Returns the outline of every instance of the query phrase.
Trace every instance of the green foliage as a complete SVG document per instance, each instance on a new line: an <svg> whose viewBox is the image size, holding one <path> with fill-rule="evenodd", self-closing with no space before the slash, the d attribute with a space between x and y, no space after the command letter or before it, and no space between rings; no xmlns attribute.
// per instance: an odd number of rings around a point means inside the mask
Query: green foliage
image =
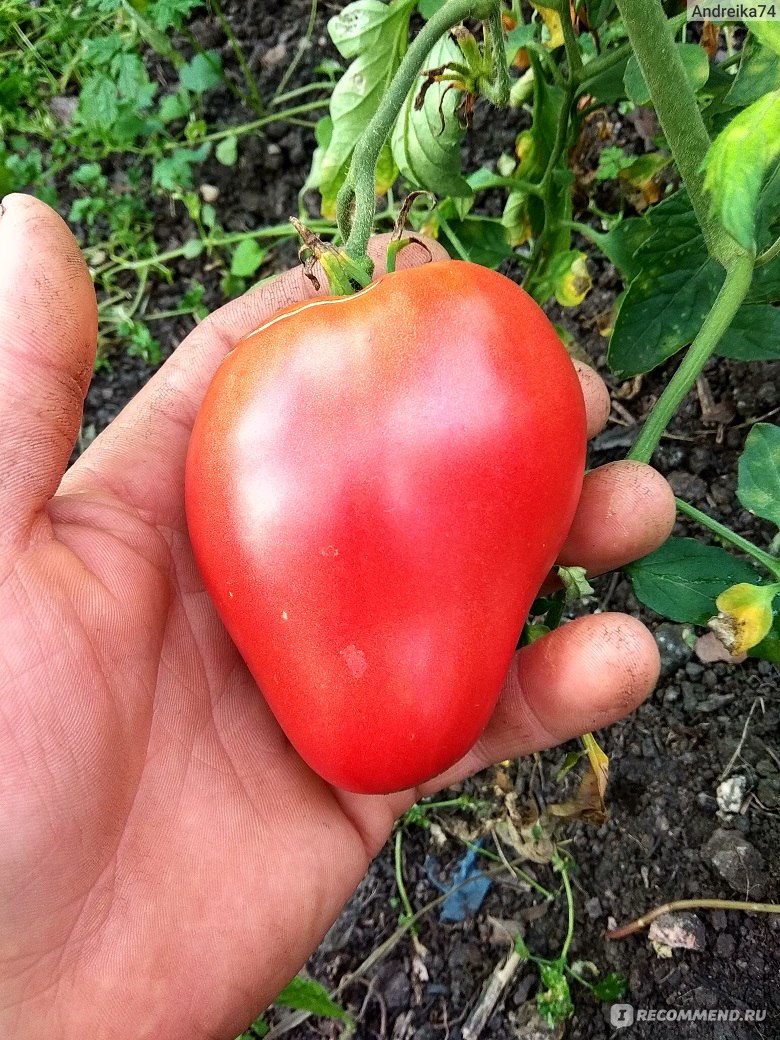
<svg viewBox="0 0 780 1040"><path fill-rule="evenodd" d="M780 427L762 422L752 428L739 462L739 479L737 493L740 503L752 513L780 527Z"/></svg>
<svg viewBox="0 0 780 1040"><path fill-rule="evenodd" d="M339 1005L332 1000L324 987L314 979L297 976L282 990L274 1002L277 1007L285 1007L309 1012L318 1017L341 1020L349 1026L352 1022L351 1016ZM265 1036L270 1029L264 1015L261 1015L237 1040L256 1040Z"/></svg>
<svg viewBox="0 0 780 1040"><path fill-rule="evenodd" d="M672 537L657 550L626 568L636 596L641 602L657 613L674 621L703 625L718 612L714 600L728 587L743 582L759 585L761 577L753 567L716 546L705 545L695 539Z"/></svg>
<svg viewBox="0 0 780 1040"><path fill-rule="evenodd" d="M762 97L736 116L714 141L707 155L705 185L712 195L711 209L713 214L742 247L749 250L755 248L755 227L760 191L767 173L780 156L780 88Z"/></svg>
<svg viewBox="0 0 780 1040"><path fill-rule="evenodd" d="M306 1010L317 1016L333 1018L349 1021L349 1016L346 1011L332 1000L322 985L313 979L309 979L298 976L291 981L278 996L275 1001L277 1005L299 1010Z"/></svg>
<svg viewBox="0 0 780 1040"><path fill-rule="evenodd" d="M390 141L393 159L400 173L411 187L431 191L439 197L470 197L473 192L461 173L460 145L463 135L456 113L459 102L459 94L449 83L443 82L426 89L423 106L418 108L419 94L410 93L393 131ZM459 50L450 39L444 38L432 51L429 60L431 67L440 67L459 59Z"/></svg>
<svg viewBox="0 0 780 1040"><path fill-rule="evenodd" d="M336 196L345 179L355 144L373 116L406 50L409 23L415 0L394 0L390 5L377 0L356 0L328 22L328 30L332 40L342 57L350 59L351 63L333 92L330 107L332 126L329 141L319 160L317 183L310 184L322 193L322 216L331 217L335 214ZM385 144L377 180L377 190L380 195L391 186L398 175L389 144Z"/></svg>
<svg viewBox="0 0 780 1040"><path fill-rule="evenodd" d="M699 90L707 83L710 73L709 63L706 52L697 44L679 43L677 49L687 78L694 90ZM636 105L643 105L650 102L650 93L636 57L632 56L628 61L624 76L624 86L627 97Z"/></svg>

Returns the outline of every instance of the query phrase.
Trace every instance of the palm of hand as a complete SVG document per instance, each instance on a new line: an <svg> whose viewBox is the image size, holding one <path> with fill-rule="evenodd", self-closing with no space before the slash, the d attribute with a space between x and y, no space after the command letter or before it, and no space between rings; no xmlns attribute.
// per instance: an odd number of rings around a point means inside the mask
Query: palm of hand
<svg viewBox="0 0 780 1040"><path fill-rule="evenodd" d="M5 888L22 894L10 908L5 937L23 937L27 1000L49 1004L52 982L58 978L63 1008L87 1010L89 1019L76 1023L86 1036L101 1035L91 996L103 986L120 989L129 973L149 1005L134 1007L133 1036L175 1035L192 1008L182 1005L207 976L217 993L243 988L251 1003L241 1022L287 982L290 971L268 944L268 935L280 935L293 965L305 958L364 871L370 854L335 794L304 765L284 738L216 617L199 580L182 526L163 533L104 496L89 492L55 500L50 508L51 532L41 530L5 585L3 628L13 602L27 605L12 638L25 652L13 665L18 680L4 711L18 737L3 801L11 838ZM392 809L378 806L355 817L380 843L392 819ZM322 864L339 862L338 884ZM176 984L163 1001L158 993L175 975ZM216 943L226 931L232 939L217 951ZM247 911L259 899L263 914Z"/></svg>
<svg viewBox="0 0 780 1040"><path fill-rule="evenodd" d="M157 1037L234 1036L295 972L337 914L402 809L443 781L387 798L354 796L332 789L306 768L281 732L219 622L197 574L187 536L181 491L188 433L209 378L227 349L281 305L312 293L298 270L268 289L235 302L206 322L59 483L78 427L94 347L95 313L91 284L65 225L39 203L16 196L0 222L0 316L7 342L20 346L0 359L1 486L7 490L0 522L0 756L0 1033L4 1035L111 1036ZM603 616L574 623L523 653L522 681L514 668L494 717L478 747L443 779L454 780L498 758L530 751L618 717L639 701L653 682L656 662L645 631L630 619ZM605 570L662 542L674 516L670 496L648 471L597 481L583 495L584 520L573 528L569 554ZM634 526L616 538L599 513L606 496L614 510L620 498ZM591 678L578 681L576 707L571 702L572 675L587 670ZM599 417L599 390L591 403L592 427ZM37 329L56 331L41 343Z"/></svg>

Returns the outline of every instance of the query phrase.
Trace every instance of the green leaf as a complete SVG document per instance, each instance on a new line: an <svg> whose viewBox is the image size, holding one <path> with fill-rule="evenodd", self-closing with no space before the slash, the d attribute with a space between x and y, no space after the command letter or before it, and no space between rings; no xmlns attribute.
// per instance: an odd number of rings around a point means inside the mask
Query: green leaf
<svg viewBox="0 0 780 1040"><path fill-rule="evenodd" d="M634 594L646 606L670 620L703 625L717 613L715 599L728 587L743 582L760 584L761 578L753 567L719 547L706 545L694 539L671 537L657 550L625 568L632 582Z"/></svg>
<svg viewBox="0 0 780 1040"><path fill-rule="evenodd" d="M221 58L218 52L213 50L205 53L198 53L188 62L181 67L179 74L181 85L196 94L202 94L219 84L222 80L222 65Z"/></svg>
<svg viewBox="0 0 780 1040"><path fill-rule="evenodd" d="M421 16L427 20L440 9L443 7L446 0L419 0L418 6L418 10Z"/></svg>
<svg viewBox="0 0 780 1040"><path fill-rule="evenodd" d="M351 1018L346 1011L331 999L323 986L314 979L308 979L297 976L283 990L276 999L275 1004L298 1010L305 1010L317 1016L335 1018L347 1021Z"/></svg>
<svg viewBox="0 0 780 1040"><path fill-rule="evenodd" d="M335 216L336 196L345 179L355 145L374 115L407 48L409 20L414 6L414 0L396 0L389 4L374 0L356 0L328 22L328 30L334 43L344 58L355 58L337 84L331 97L330 112L333 125L331 138L320 165L318 186L322 196L322 214L328 218ZM387 145L383 157L383 174L377 185L378 193L390 187L395 172Z"/></svg>
<svg viewBox="0 0 780 1040"><path fill-rule="evenodd" d="M182 250L183 256L187 259L194 259L201 255L204 249L204 244L201 239L191 239L184 243Z"/></svg>
<svg viewBox="0 0 780 1040"><path fill-rule="evenodd" d="M235 165L238 156L237 141L236 137L232 136L223 139L217 145L215 152L215 156L218 162L225 166L231 167Z"/></svg>
<svg viewBox="0 0 780 1040"><path fill-rule="evenodd" d="M776 664L780 664L780 614L776 613L774 619L772 627L766 637L757 645L748 651L748 656L750 657L768 661Z"/></svg>
<svg viewBox="0 0 780 1040"><path fill-rule="evenodd" d="M448 88L450 84L438 83L427 90L422 108L417 110L416 106L418 91L410 92L391 134L391 146L393 158L401 174L412 187L431 191L439 197L469 197L473 192L461 174L460 144L464 135L456 114L460 98L459 92ZM458 48L449 37L443 37L433 49L426 63L431 67L437 68L460 59Z"/></svg>
<svg viewBox="0 0 780 1040"><path fill-rule="evenodd" d="M185 20L195 10L204 6L202 0L155 0L149 11L151 20L159 30L168 32L172 29L181 29Z"/></svg>
<svg viewBox="0 0 780 1040"><path fill-rule="evenodd" d="M258 270L268 253L268 249L263 249L255 240L245 239L238 245L233 253L230 270L231 274L238 277L250 277Z"/></svg>
<svg viewBox="0 0 780 1040"><path fill-rule="evenodd" d="M459 257L492 269L497 268L502 261L513 255L513 251L508 241L506 230L499 220L479 215L468 215L463 220L447 219L441 222L439 240L452 256Z"/></svg>
<svg viewBox="0 0 780 1040"><path fill-rule="evenodd" d="M509 65L512 65L520 50L525 48L536 40L538 24L533 22L526 24L519 24L505 34L504 41L507 61ZM429 64L434 65L433 61Z"/></svg>
<svg viewBox="0 0 780 1040"><path fill-rule="evenodd" d="M637 251L654 232L653 226L649 220L643 217L623 219L606 233L592 233L592 237L598 247L616 267L624 282L629 283L641 272L641 266L636 259Z"/></svg>
<svg viewBox="0 0 780 1040"><path fill-rule="evenodd" d="M745 23L751 34L757 38L761 44L772 50L776 55L780 55L780 22L774 21L747 21Z"/></svg>
<svg viewBox="0 0 780 1040"><path fill-rule="evenodd" d="M732 85L723 101L724 106L742 108L758 100L766 94L780 88L780 62L772 49L761 44L752 32L748 37L741 53L740 64Z"/></svg>
<svg viewBox="0 0 780 1040"><path fill-rule="evenodd" d="M124 43L122 36L118 33L114 32L108 35L90 39L85 42L83 56L85 64L92 64L97 66L106 65L122 50Z"/></svg>
<svg viewBox="0 0 780 1040"><path fill-rule="evenodd" d="M780 90L776 90L751 105L734 118L712 143L705 159L705 187L711 194L711 213L743 248L749 250L755 247L756 215L762 183L771 166L780 156Z"/></svg>
<svg viewBox="0 0 780 1040"><path fill-rule="evenodd" d="M730 327L717 347L717 354L722 357L743 361L769 361L780 360L780 308L765 304L759 305L743 305L737 313Z"/></svg>
<svg viewBox="0 0 780 1040"><path fill-rule="evenodd" d="M594 985L592 991L595 997L601 1001L612 1002L619 1000L628 991L628 981L625 976L618 972L610 972Z"/></svg>
<svg viewBox="0 0 780 1040"><path fill-rule="evenodd" d="M598 29L611 15L615 10L617 5L615 0L587 0L586 5L588 26L592 29Z"/></svg>
<svg viewBox="0 0 780 1040"><path fill-rule="evenodd" d="M634 261L638 272L631 282L620 307L608 352L608 361L615 374L623 378L646 372L660 364L694 338L714 302L725 277L723 268L707 254L700 228L686 194L681 190L653 208L645 217L654 231L635 252Z"/></svg>
<svg viewBox="0 0 780 1040"><path fill-rule="evenodd" d="M116 85L106 74L96 73L88 78L82 86L79 98L78 111L81 121L88 129L103 131L110 129L118 116L118 94Z"/></svg>
<svg viewBox="0 0 780 1040"><path fill-rule="evenodd" d="M171 191L193 187L193 177L192 166L205 160L210 152L210 143L205 143L197 149L190 151L186 149L178 149L169 156L159 159L155 162L152 171L152 185Z"/></svg>
<svg viewBox="0 0 780 1040"><path fill-rule="evenodd" d="M190 110L190 102L189 97L186 91L181 90L176 93L167 95L161 101L159 107L159 117L165 124L187 116Z"/></svg>
<svg viewBox="0 0 780 1040"><path fill-rule="evenodd" d="M581 84L577 91L578 95L587 94L595 101L605 104L611 104L626 98L626 89L624 83L629 57L628 55L612 67Z"/></svg>
<svg viewBox="0 0 780 1040"><path fill-rule="evenodd" d="M709 60L704 49L697 44L677 43L677 48L687 78L692 88L696 91L703 87L707 82L710 72ZM624 85L628 98L637 105L645 105L651 101L649 90L636 57L632 55L627 64L624 79Z"/></svg>
<svg viewBox="0 0 780 1040"><path fill-rule="evenodd" d="M752 513L780 527L780 427L765 422L754 425L746 441L745 448L739 460L737 497L742 505Z"/></svg>
<svg viewBox="0 0 780 1040"><path fill-rule="evenodd" d="M544 991L537 993L536 1000L537 1008L541 1016L552 1028L569 1018L574 1012L568 981L559 966L543 964L539 967L542 984L546 987Z"/></svg>

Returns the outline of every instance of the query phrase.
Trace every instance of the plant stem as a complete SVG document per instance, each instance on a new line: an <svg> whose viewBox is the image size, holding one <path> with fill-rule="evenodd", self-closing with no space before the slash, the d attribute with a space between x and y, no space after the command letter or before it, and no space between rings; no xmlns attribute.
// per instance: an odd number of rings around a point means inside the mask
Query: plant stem
<svg viewBox="0 0 780 1040"><path fill-rule="evenodd" d="M243 51L230 23L226 18L218 0L208 0L227 38L236 59L242 71L252 102L252 106L259 115L263 115L264 107L257 82L247 62Z"/></svg>
<svg viewBox="0 0 780 1040"><path fill-rule="evenodd" d="M296 70L310 42L314 32L318 8L318 0L311 0L311 4L308 23L305 33L299 42L296 52L281 79L273 96L271 104L277 104L280 96Z"/></svg>
<svg viewBox="0 0 780 1040"><path fill-rule="evenodd" d="M561 859L560 871L566 894L568 918L567 923L567 931L563 946L558 960L561 965L564 965L567 959L570 946L573 939L575 922L574 917L574 903L571 885L568 875L568 865L565 860Z"/></svg>
<svg viewBox="0 0 780 1040"><path fill-rule="evenodd" d="M585 85L593 79L612 69L622 61L631 56L632 50L630 42L626 42L600 55L581 67L576 78L578 85ZM669 31L673 34L687 21L687 14L684 12L668 20Z"/></svg>
<svg viewBox="0 0 780 1040"><path fill-rule="evenodd" d="M618 7L626 27L631 45L645 79L660 123L685 185L698 221L702 229L709 253L726 267L743 251L719 223L712 219L702 171L702 165L710 145L710 140L692 87L686 75L672 31L658 0L617 0Z"/></svg>
<svg viewBox="0 0 780 1040"><path fill-rule="evenodd" d="M346 242L346 254L357 263L370 267L366 250L372 231L376 204L375 191L375 175L377 162L382 148L428 56L436 43L456 25L468 18L488 19L498 7L498 0L449 0L426 23L408 49L374 116L356 146L346 180L338 196L337 207L339 228ZM500 45L497 49L498 60L505 60L504 48Z"/></svg>
<svg viewBox="0 0 780 1040"><path fill-rule="evenodd" d="M612 940L624 938L642 930L660 916L667 913L684 910L707 909L736 910L748 912L755 912L780 914L780 904L773 904L711 898L679 900L664 904L654 909L641 917L626 925L607 932L605 937Z"/></svg>
<svg viewBox="0 0 780 1040"><path fill-rule="evenodd" d="M319 100L309 102L272 114L267 115L248 123L236 125L204 135L190 141L184 142L178 140L167 142L163 146L165 150L170 150L189 147L194 147L207 142L214 142L230 137L239 137L255 131L273 123L288 120L292 117L327 107L328 99L324 98Z"/></svg>
<svg viewBox="0 0 780 1040"><path fill-rule="evenodd" d="M395 874L396 882L403 907L406 920L413 920L415 915L406 891L403 874L402 847L402 831L400 828L396 831L395 840L394 853ZM410 930L412 935L416 935L416 927L414 924Z"/></svg>
<svg viewBox="0 0 780 1040"><path fill-rule="evenodd" d="M723 541L730 544L752 558L780 580L780 561L732 530L680 498L675 499L678 511L699 523Z"/></svg>
<svg viewBox="0 0 780 1040"><path fill-rule="evenodd" d="M246 232L238 232L205 238L201 240L205 249L225 247L245 240L274 238L285 239L297 237L297 231L288 223ZM124 271L138 271L151 267L160 266L186 255L189 247L184 245L152 257L131 261L114 260L108 267L98 268L93 274L105 279ZM309 227L320 235L335 234L335 229L331 223L324 221L311 221Z"/></svg>
<svg viewBox="0 0 780 1040"><path fill-rule="evenodd" d="M560 0L556 8L561 22L568 65L568 75L570 80L574 82L583 66L582 58L574 32L571 18L569 0Z"/></svg>
<svg viewBox="0 0 780 1040"><path fill-rule="evenodd" d="M715 302L679 367L666 387L646 422L627 458L637 461L649 462L670 420L694 384L697 377L731 323L748 292L753 274L753 259L748 253L744 253L730 264L725 281Z"/></svg>
<svg viewBox="0 0 780 1040"><path fill-rule="evenodd" d="M763 252L756 257L755 266L757 268L763 266L768 263L780 254L780 235L764 252Z"/></svg>

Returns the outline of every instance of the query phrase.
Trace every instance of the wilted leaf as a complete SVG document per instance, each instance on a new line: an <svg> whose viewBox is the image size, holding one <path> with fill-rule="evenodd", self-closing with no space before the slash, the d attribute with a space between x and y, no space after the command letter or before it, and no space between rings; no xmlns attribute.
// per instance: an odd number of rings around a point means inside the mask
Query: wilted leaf
<svg viewBox="0 0 780 1040"><path fill-rule="evenodd" d="M426 90L422 107L417 108L423 78L407 98L391 135L391 148L394 161L403 176L413 187L430 191L439 196L471 196L472 190L461 174L460 145L463 135L456 112L462 95L448 83L437 83ZM427 68L437 68L462 59L458 48L449 37L443 37L433 49L426 63Z"/></svg>
<svg viewBox="0 0 780 1040"><path fill-rule="evenodd" d="M318 187L322 195L322 213L329 218L335 216L336 196L345 179L356 143L374 115L407 48L408 27L415 0L394 0L389 4L374 0L357 0L328 21L328 30L334 43L344 58L355 59L337 84L331 97L330 114L332 121L332 133L320 165ZM397 174L391 155L390 146L386 145L383 151L383 173L377 186L379 194L388 189Z"/></svg>
<svg viewBox="0 0 780 1040"><path fill-rule="evenodd" d="M739 583L723 591L716 599L718 615L708 621L708 626L717 636L731 655L743 654L759 644L768 635L773 623L773 602L780 589L780 585L770 585L758 586L747 583Z"/></svg>

